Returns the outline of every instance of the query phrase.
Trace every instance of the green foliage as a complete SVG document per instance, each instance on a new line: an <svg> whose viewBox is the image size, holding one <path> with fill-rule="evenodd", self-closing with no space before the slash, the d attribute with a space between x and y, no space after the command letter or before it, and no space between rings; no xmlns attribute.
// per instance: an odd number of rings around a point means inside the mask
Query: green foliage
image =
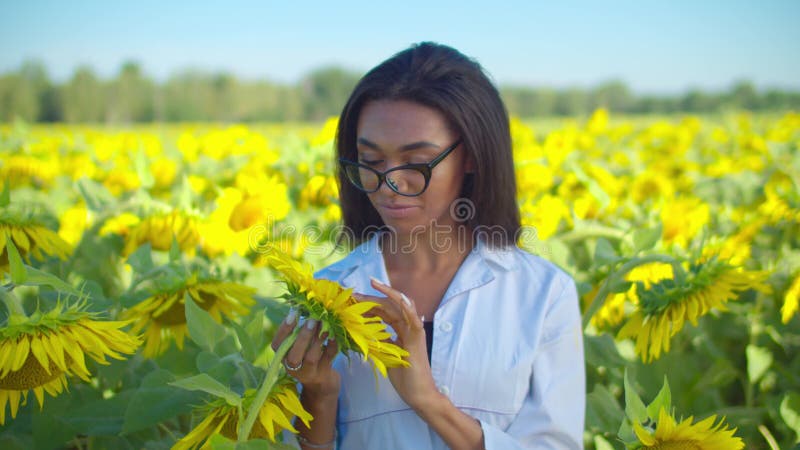
<svg viewBox="0 0 800 450"><path fill-rule="evenodd" d="M218 381L204 373L170 383L173 386L188 390L197 390L202 391L223 399L231 406L241 406L242 400L240 396Z"/></svg>
<svg viewBox="0 0 800 450"><path fill-rule="evenodd" d="M619 138L612 123L607 134L593 136L581 128L564 146L576 146L564 165L554 169L554 185L545 193L562 198L566 179L574 175L576 188L597 210L579 214L573 204L552 236L536 236L535 252L559 265L575 277L582 299L587 385L585 448L606 450L634 443L633 420L652 428L662 406L679 417L721 415L751 449L768 448L767 434L782 448L793 448L800 438L800 367L797 313L783 324L780 313L785 294L800 269L800 235L794 219L785 217L761 223L748 241L748 255L737 267L769 271L769 292L746 291L727 304L727 311L713 309L670 338L671 350L653 362L643 363L636 353L634 340L616 338L622 325L594 322L609 300L626 296L622 312L625 319L637 308L660 312L667 296L684 296L690 284L710 287L718 273L701 270L700 254L744 229L740 217L762 217L768 181L783 175L793 182L781 187L788 208L798 209L798 134L778 127L773 116L737 116L716 118L694 131L691 117L665 121L649 118L630 123L637 130ZM281 152L277 163L262 163L249 155L231 154L218 160L210 157L219 136L201 142L196 162L180 152L176 144L182 135L203 136L191 126L158 130L161 146L156 153L135 136L140 130L103 130L97 134L125 141L112 151L124 153L125 169L140 185L122 192L106 174L114 167L102 165L87 139L78 133L68 146L59 140L52 154L66 168L74 156L89 156L98 173L61 174L49 181L38 175L7 179L0 200L0 219L11 217L9 204L37 205L49 230L58 230L67 207L85 204L90 221L68 259L34 257L9 239L0 263L9 260L0 291L7 308L0 308L3 334L17 336L20 327L8 318L7 309L24 310L34 321L60 301L66 304L82 297L88 313L114 321L147 298L184 287L188 278L197 273L258 288L255 305L248 313L220 319L209 312L210 305L188 295L167 321L183 324L189 335L180 351L173 342L163 354L148 359L140 354L104 366L86 358L92 382L70 377L68 392L46 397L41 411L32 392L14 420L8 413L0 432L0 448L168 448L198 424L211 401L238 405L244 393L258 388L273 353L270 342L291 301L280 297L284 287L269 270L256 263L257 254L235 255L181 252L179 233L158 234L170 248L158 251L148 242L123 256L124 234L100 234L100 229L121 214L179 207L205 219L223 206L221 193L235 186L238 175L264 171L285 181L293 209L275 225L280 231L311 224L319 228L320 248L333 249L333 221L322 220L323 207L299 208L299 200L310 176L333 173L329 144L311 145L309 138L319 132L314 126L275 130L266 125L247 130ZM103 100L99 106L87 100L68 112L74 120L138 121L153 117L232 120L327 114L303 99L303 88L244 82L223 75L181 74L158 86L133 64L120 72L114 86L85 71L68 82L71 102L89 92ZM626 191L649 164L657 165L671 183L686 183L688 191L713 208L707 224L686 247L669 240L675 229L661 213L668 195L632 202ZM535 114L582 110L596 105L590 92L527 92L520 88L514 95L542 100L542 105L527 106ZM0 129L0 150L5 155L24 155L50 137L37 126L20 122ZM343 73L327 72L306 79L307 87L333 104L344 89L327 84L351 82ZM650 285L627 276L652 262L672 264L676 279ZM288 238L298 255L320 268L343 254L306 251L295 233ZM641 101L616 84L602 91L603 102L632 109ZM134 100L109 101L109 95L143 95L171 98L158 112ZM158 187L159 171L153 161L162 157L176 161L177 172L171 185ZM237 444L217 435L211 442L219 448L281 448L259 440ZM712 108L714 96L694 94L685 108ZM590 170L593 163L603 166L622 186L616 189ZM741 87L742 105L764 107L757 92ZM723 175L708 175L705 170L730 155L730 166ZM31 68L25 83L46 87L40 72ZM628 157L602 159L584 162L592 153ZM724 144L711 140L712 133L727 135ZM537 138L536 144L551 153L546 141ZM312 316L325 314L319 309L302 313ZM339 348L355 348L353 342L343 342ZM683 154L669 154L684 143ZM637 303L628 298L635 285ZM225 144L239 145L240 135ZM545 123L535 131L550 131Z"/></svg>
<svg viewBox="0 0 800 450"><path fill-rule="evenodd" d="M780 412L781 416L786 423L796 434L795 442L800 444L800 395L794 392L793 392L786 395L781 402L780 407Z"/></svg>
<svg viewBox="0 0 800 450"><path fill-rule="evenodd" d="M20 254L12 240L8 239L6 243L6 248L10 269L11 278L12 282L18 285L24 284L26 282L28 275Z"/></svg>
<svg viewBox="0 0 800 450"><path fill-rule="evenodd" d="M227 335L226 328L218 323L204 310L198 306L187 293L184 295L186 315L186 321L191 339L206 351L213 352L217 344L221 342Z"/></svg>
<svg viewBox="0 0 800 450"><path fill-rule="evenodd" d="M114 77L106 80L100 79L90 67L77 67L69 80L59 84L51 82L44 66L37 62L25 62L19 70L0 75L0 122L10 122L17 118L29 121L83 123L120 123L166 121L209 121L222 122L245 121L319 121L338 115L361 74L332 66L318 68L303 76L296 84L282 84L267 80L245 81L225 72L213 73L188 69L174 74L165 83L157 84L135 61L124 62ZM640 114L688 112L693 113L714 113L727 110L769 111L800 109L800 92L777 89L758 92L751 82L743 81L732 85L727 91L709 92L692 89L683 94L658 96L633 94L625 83L619 80L611 80L587 89L574 87L562 89L508 85L500 87L501 94L511 114L524 117L585 116L600 107L619 113Z"/></svg>

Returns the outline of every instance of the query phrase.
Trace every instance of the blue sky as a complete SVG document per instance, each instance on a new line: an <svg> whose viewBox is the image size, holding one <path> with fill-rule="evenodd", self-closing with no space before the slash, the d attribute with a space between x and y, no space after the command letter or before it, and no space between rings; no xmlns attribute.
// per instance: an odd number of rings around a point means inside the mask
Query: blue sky
<svg viewBox="0 0 800 450"><path fill-rule="evenodd" d="M363 72L414 41L433 40L451 45L480 61L498 83L588 87L609 79L623 79L637 92L665 93L681 92L689 88L723 89L745 77L760 86L800 88L800 1L573 1L405 1L399 2L361 1L294 2L286 0L210 2L100 1L0 1L0 6L0 73L16 69L25 59L43 60L56 80L66 80L80 63L91 66L103 77L114 75L124 60L137 60L147 73L159 80L188 67L233 73L242 78L293 82L314 68L333 63Z"/></svg>

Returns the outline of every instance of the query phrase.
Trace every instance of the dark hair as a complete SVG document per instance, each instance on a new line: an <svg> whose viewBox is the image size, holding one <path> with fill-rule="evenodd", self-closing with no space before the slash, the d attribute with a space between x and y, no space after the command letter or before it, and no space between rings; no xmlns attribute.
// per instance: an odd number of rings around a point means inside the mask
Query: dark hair
<svg viewBox="0 0 800 450"><path fill-rule="evenodd" d="M483 70L479 63L448 46L429 42L422 42L396 54L369 71L356 85L341 113L336 136L337 157L353 160L357 158L357 127L362 108L368 101L383 100L403 100L412 101L440 111L454 130L460 134L464 147L474 162L474 175L466 177L462 194L472 202L475 210L466 223L477 230L492 230L485 234L490 245L505 246L514 244L520 225L519 211L516 199L516 184L508 116L498 91ZM367 238L365 232L383 227L383 221L365 194L348 183L342 164L338 164L339 195L345 232L353 234L348 237L355 246Z"/></svg>

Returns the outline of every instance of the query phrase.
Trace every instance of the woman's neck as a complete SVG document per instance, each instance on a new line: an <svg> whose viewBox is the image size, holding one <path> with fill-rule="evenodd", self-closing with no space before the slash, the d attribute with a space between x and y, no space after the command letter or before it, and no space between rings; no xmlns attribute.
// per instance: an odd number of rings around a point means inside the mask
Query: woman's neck
<svg viewBox="0 0 800 450"><path fill-rule="evenodd" d="M414 230L410 233L404 234L397 233L391 230L381 234L380 239L381 250L387 270L406 270L430 272L435 272L441 269L448 268L461 263L474 246L473 237L469 228L463 225L447 228L443 227Z"/></svg>

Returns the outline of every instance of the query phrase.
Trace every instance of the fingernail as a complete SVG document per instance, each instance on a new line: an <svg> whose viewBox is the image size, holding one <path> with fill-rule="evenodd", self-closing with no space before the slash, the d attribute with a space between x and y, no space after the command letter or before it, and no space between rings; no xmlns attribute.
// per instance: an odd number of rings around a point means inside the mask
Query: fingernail
<svg viewBox="0 0 800 450"><path fill-rule="evenodd" d="M317 320L313 319L308 319L306 322L305 326L310 330L313 330L316 326L318 322Z"/></svg>
<svg viewBox="0 0 800 450"><path fill-rule="evenodd" d="M408 297L403 293L401 293L401 297L405 304L410 307L412 306L412 304Z"/></svg>
<svg viewBox="0 0 800 450"><path fill-rule="evenodd" d="M381 285L385 285L385 284L378 280L374 277L370 276L370 280L371 280L377 284Z"/></svg>
<svg viewBox="0 0 800 450"><path fill-rule="evenodd" d="M284 321L285 324L293 324L297 316L297 309L293 306L289 311L289 312Z"/></svg>
<svg viewBox="0 0 800 450"><path fill-rule="evenodd" d="M423 314L421 317L421 321L423 322L425 321L425 317Z"/></svg>

